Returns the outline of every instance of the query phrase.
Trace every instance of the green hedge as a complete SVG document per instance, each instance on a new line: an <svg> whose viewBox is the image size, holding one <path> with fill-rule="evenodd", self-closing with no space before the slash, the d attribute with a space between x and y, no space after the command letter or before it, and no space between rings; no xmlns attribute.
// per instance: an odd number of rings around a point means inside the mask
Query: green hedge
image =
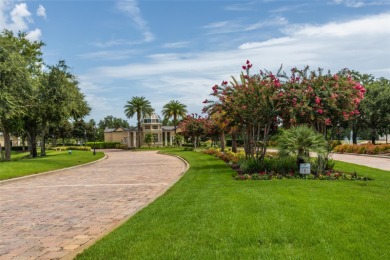
<svg viewBox="0 0 390 260"><path fill-rule="evenodd" d="M87 151L91 151L91 147L87 146L58 146L56 147L52 147L48 149L53 150L62 151L71 150L78 150Z"/></svg>
<svg viewBox="0 0 390 260"><path fill-rule="evenodd" d="M86 145L91 147L92 148L96 147L96 149L103 149L112 148L116 148L122 144L119 142L87 142Z"/></svg>

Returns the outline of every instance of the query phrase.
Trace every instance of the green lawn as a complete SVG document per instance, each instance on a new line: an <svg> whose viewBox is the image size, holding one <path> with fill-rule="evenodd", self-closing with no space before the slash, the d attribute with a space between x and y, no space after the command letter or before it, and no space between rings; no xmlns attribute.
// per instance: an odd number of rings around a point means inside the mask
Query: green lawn
<svg viewBox="0 0 390 260"><path fill-rule="evenodd" d="M12 161L6 162L4 161L0 162L0 180L3 180L18 177L39 173L63 168L82 164L90 162L104 157L104 152L97 152L95 156L89 151L81 151L73 150L72 154L68 154L68 151L48 151L47 156L30 159L22 158L28 155L28 153L12 153L12 159L17 159Z"/></svg>
<svg viewBox="0 0 390 260"><path fill-rule="evenodd" d="M77 259L390 259L390 192L390 172L338 162L336 168L359 171L364 176L376 178L368 182L356 181L282 180L260 181L234 181L231 175L233 171L220 160L202 153L177 151L173 152L189 161L192 168L165 194L133 217L123 225L78 256Z"/></svg>

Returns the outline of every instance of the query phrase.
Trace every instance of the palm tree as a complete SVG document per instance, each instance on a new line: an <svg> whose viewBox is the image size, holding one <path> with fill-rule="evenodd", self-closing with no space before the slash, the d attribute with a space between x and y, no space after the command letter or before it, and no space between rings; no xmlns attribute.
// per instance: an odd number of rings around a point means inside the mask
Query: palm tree
<svg viewBox="0 0 390 260"><path fill-rule="evenodd" d="M297 155L297 161L303 162L309 160L309 151L316 152L319 154L326 154L326 142L323 136L311 128L305 125L299 125L301 126L292 127L289 129L282 132L278 139L279 153L282 155Z"/></svg>
<svg viewBox="0 0 390 260"><path fill-rule="evenodd" d="M185 105L176 100L171 100L169 103L165 104L163 108L162 113L164 117L169 119L169 118L173 117L173 121L175 134L176 136L176 131L177 119L180 117L185 117L188 112Z"/></svg>
<svg viewBox="0 0 390 260"><path fill-rule="evenodd" d="M142 96L142 97L135 96L130 100L126 102L128 103L124 106L125 110L125 114L128 118L132 118L135 114L137 116L137 120L138 140L138 147L141 147L141 118L145 116L146 115L150 115L153 111L152 106L151 108L151 103Z"/></svg>

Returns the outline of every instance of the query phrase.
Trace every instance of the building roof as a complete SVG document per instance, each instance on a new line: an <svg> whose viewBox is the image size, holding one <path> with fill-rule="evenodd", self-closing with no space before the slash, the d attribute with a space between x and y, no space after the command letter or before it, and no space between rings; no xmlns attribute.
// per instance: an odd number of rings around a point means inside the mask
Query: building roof
<svg viewBox="0 0 390 260"><path fill-rule="evenodd" d="M119 129L123 129L123 131L137 131L137 127L123 128L125 127L113 128L108 128L106 127L104 131L106 133L115 132Z"/></svg>
<svg viewBox="0 0 390 260"><path fill-rule="evenodd" d="M145 115L142 120L145 123L161 123L161 119L159 115L154 112L153 112L149 115Z"/></svg>
<svg viewBox="0 0 390 260"><path fill-rule="evenodd" d="M113 132L117 129L115 128L108 128L106 127L104 131L106 133Z"/></svg>
<svg viewBox="0 0 390 260"><path fill-rule="evenodd" d="M175 126L162 126L162 130L165 131L173 131L175 128ZM177 126L176 128L178 128Z"/></svg>

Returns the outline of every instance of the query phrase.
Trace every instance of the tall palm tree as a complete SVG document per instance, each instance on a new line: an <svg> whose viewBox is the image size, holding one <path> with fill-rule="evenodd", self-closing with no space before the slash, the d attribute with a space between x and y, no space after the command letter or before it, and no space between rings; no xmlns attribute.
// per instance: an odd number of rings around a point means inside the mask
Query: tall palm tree
<svg viewBox="0 0 390 260"><path fill-rule="evenodd" d="M162 113L164 117L169 119L169 118L173 117L173 121L175 134L176 134L176 129L177 121L179 117L185 117L188 112L186 108L188 107L177 100L171 100L171 101L164 105L162 112Z"/></svg>
<svg viewBox="0 0 390 260"><path fill-rule="evenodd" d="M135 114L137 116L137 120L138 140L138 147L141 147L141 118L145 116L146 115L150 115L153 111L150 101L146 100L144 96L140 97L136 96L130 100L126 102L128 103L124 106L125 110L125 114L128 118L132 118Z"/></svg>

